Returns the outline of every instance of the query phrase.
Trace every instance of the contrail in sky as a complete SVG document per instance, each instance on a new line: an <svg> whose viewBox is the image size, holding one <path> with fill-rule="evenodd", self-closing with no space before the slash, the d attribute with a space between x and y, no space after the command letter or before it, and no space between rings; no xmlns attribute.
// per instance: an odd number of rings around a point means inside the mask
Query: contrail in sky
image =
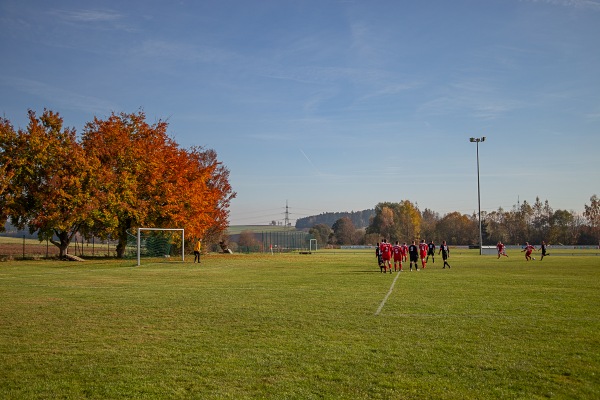
<svg viewBox="0 0 600 400"><path fill-rule="evenodd" d="M305 153L300 147L300 151L310 164L315 170L320 176L321 174L321 172L319 170Z"/></svg>

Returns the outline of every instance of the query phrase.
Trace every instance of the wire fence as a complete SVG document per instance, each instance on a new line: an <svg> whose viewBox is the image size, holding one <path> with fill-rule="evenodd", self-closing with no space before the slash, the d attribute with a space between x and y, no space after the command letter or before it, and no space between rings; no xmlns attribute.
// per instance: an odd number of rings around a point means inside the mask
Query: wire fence
<svg viewBox="0 0 600 400"><path fill-rule="evenodd" d="M243 253L276 253L300 251L305 251L310 249L310 240L315 238L313 236L303 231L268 231L266 232L254 232L253 235L256 242L252 245L241 245L237 244L237 251Z"/></svg>
<svg viewBox="0 0 600 400"><path fill-rule="evenodd" d="M60 252L58 247L53 244L48 240L43 241L23 235L22 237L6 236L0 235L0 260L23 259L49 259L58 257ZM116 242L103 240L96 238L88 240L78 238L73 240L67 250L67 254L83 257L116 257Z"/></svg>

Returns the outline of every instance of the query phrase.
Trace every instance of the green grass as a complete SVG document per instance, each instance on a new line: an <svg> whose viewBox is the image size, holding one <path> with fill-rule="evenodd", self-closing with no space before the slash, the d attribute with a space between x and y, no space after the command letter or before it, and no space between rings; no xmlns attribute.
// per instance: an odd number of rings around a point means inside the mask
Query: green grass
<svg viewBox="0 0 600 400"><path fill-rule="evenodd" d="M441 268L441 257L423 271L381 275L371 252L256 255L203 255L203 263L155 263L134 267L134 262L104 261L71 262L31 261L0 263L0 397L5 399L50 398L80 399L163 398L242 399L248 398L293 399L394 399L398 398L479 399L600 398L600 256L553 256L527 263L521 253L514 251L501 260L464 250L452 254L450 270Z"/></svg>

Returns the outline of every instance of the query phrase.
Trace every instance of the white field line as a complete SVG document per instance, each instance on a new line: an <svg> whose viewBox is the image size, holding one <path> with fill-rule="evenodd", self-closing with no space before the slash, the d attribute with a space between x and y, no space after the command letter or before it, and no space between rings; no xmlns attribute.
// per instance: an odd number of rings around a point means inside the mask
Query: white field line
<svg viewBox="0 0 600 400"><path fill-rule="evenodd" d="M376 316L379 315L379 314L383 308L387 300L391 294L395 285L396 282L401 273L399 272L397 272L395 277L391 285L389 290L379 306L375 314Z"/></svg>

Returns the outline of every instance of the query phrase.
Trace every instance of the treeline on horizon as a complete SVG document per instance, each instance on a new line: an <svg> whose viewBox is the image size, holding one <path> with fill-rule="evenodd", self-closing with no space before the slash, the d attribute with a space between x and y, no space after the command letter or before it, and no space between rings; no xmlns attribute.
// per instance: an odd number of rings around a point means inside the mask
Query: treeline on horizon
<svg viewBox="0 0 600 400"><path fill-rule="evenodd" d="M318 224L325 224L331 227L338 220L343 217L349 217L356 228L364 228L368 226L372 217L376 214L374 209L367 209L369 210L346 212L330 212L324 213L314 216L310 216L297 219L295 225L296 229L302 230L309 229Z"/></svg>
<svg viewBox="0 0 600 400"><path fill-rule="evenodd" d="M422 239L439 243L445 239L449 244L460 245L479 244L479 219L476 213L470 215L453 212L442 215L430 209L421 210L407 199L397 203L391 202L379 203L374 209L355 212L333 212L297 219L296 228L306 230L320 242L333 246L359 244L372 245L385 238L389 241L411 242ZM482 212L481 217L482 245L494 245L500 241L506 244L540 243L544 240L548 243L568 245L598 245L600 240L600 198L595 194L590 197L590 203L585 205L585 210L582 215L566 210L554 210L546 199L543 203L538 197L533 204L526 201L513 206L511 210L500 209L490 212Z"/></svg>

